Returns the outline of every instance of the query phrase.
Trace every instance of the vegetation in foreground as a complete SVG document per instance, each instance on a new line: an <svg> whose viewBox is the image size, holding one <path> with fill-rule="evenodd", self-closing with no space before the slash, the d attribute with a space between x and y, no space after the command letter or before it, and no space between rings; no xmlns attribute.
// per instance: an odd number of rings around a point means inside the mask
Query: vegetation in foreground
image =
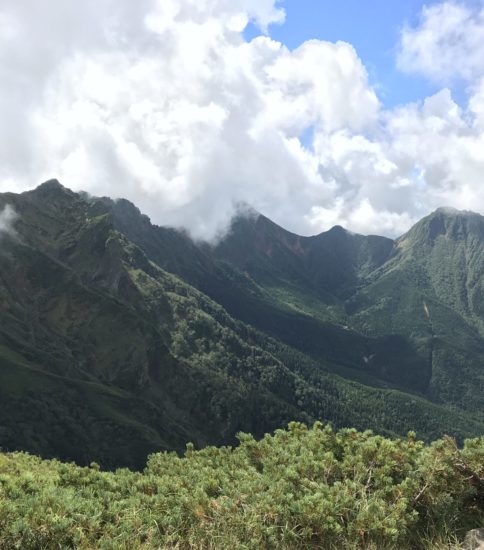
<svg viewBox="0 0 484 550"><path fill-rule="evenodd" d="M394 440L350 429L336 431L317 422L311 429L300 423L292 423L287 430L280 430L257 441L247 434L241 434L239 447L209 447L196 452L189 444L184 459L171 452L151 455L143 473L121 469L114 472L102 472L96 464L86 467L44 460L23 453L0 454L0 548L42 549L75 548L125 549L140 548L296 548L347 549L368 548L450 548L468 529L482 525L484 518L484 438L468 440L460 450L449 437L425 446L411 432L407 438Z"/></svg>

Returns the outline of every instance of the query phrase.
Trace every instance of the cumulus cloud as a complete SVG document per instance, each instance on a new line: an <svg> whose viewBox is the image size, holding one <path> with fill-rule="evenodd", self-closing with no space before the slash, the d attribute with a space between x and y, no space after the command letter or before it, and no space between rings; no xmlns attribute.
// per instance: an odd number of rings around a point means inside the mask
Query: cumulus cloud
<svg viewBox="0 0 484 550"><path fill-rule="evenodd" d="M455 1L448 1L423 8L418 26L405 28L402 34L401 47L398 61L401 68L407 71L420 73L441 82L447 82L455 78L460 78L471 82L484 75L484 58L482 54L484 41L484 5L477 6Z"/></svg>
<svg viewBox="0 0 484 550"><path fill-rule="evenodd" d="M484 85L473 79L473 93L465 109L456 106L448 89L422 102L391 111L383 109L354 48L347 43L310 40L293 51L270 38L270 25L283 23L285 15L276 0L88 0L78 3L50 0L48 9L33 0L18 0L0 8L0 115L6 123L0 132L0 190L21 190L50 177L57 177L67 186L94 194L130 198L158 224L186 227L197 238L212 238L224 232L239 202L248 203L291 230L306 234L321 231L337 223L356 231L397 235L430 209L445 204L484 209L484 201L478 180L483 167L479 150L484 138ZM435 16L426 7L418 28L403 31L401 58L411 57L406 37L424 31L438 15L448 17L444 6ZM242 34L249 21L261 28L261 35L247 43ZM468 20L477 25L478 12L470 12Z"/></svg>

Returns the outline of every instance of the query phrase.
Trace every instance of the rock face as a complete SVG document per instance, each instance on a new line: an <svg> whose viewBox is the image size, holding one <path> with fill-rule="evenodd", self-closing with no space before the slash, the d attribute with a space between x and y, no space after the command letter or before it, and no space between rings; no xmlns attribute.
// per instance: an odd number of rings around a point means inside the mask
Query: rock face
<svg viewBox="0 0 484 550"><path fill-rule="evenodd" d="M464 545L464 550L484 550L484 527L479 529L475 529L468 532L465 538Z"/></svg>

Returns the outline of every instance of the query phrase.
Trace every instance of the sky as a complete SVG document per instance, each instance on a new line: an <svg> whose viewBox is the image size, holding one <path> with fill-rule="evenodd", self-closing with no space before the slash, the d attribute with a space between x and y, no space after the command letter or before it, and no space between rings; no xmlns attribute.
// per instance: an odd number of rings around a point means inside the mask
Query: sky
<svg viewBox="0 0 484 550"><path fill-rule="evenodd" d="M387 107L414 101L438 91L434 83L418 75L405 74L395 68L395 60L401 31L404 26L417 23L419 15L425 4L431 4L420 0L408 0L397 2L385 0L370 0L366 2L355 0L286 0L282 5L286 13L285 24L275 25L270 29L270 36L286 45L289 49L294 49L310 38L335 42L339 40L352 44L369 73L370 82L377 88L379 97ZM249 39L260 33L254 25L248 25L244 35Z"/></svg>
<svg viewBox="0 0 484 550"><path fill-rule="evenodd" d="M480 0L408 1L358 0L153 0L45 0L0 0L0 191L25 191L54 176L69 188L131 200L157 224L186 228L194 238L213 240L224 234L241 203L249 204L289 230L306 235L318 233L338 224L356 232L399 236L424 215L441 206L484 212L484 3Z"/></svg>

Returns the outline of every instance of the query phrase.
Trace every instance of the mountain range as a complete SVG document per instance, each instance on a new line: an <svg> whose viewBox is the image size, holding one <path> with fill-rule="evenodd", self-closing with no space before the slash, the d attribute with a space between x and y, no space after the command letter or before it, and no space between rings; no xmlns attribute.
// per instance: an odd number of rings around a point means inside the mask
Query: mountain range
<svg viewBox="0 0 484 550"><path fill-rule="evenodd" d="M0 211L7 205L17 213L13 231L0 234L0 447L89 464L93 459L108 468L144 465L148 453L161 450L181 451L189 440L199 447L234 443L239 430L260 436L295 420L311 423L320 420L394 436L413 430L427 440L447 433L459 439L484 434L484 216L442 208L424 218L399 239L357 235L338 226L311 238L292 234L246 206L234 220L227 235L215 244L193 242L185 232L155 225L130 202L74 193L53 179L26 193L0 193Z"/></svg>

